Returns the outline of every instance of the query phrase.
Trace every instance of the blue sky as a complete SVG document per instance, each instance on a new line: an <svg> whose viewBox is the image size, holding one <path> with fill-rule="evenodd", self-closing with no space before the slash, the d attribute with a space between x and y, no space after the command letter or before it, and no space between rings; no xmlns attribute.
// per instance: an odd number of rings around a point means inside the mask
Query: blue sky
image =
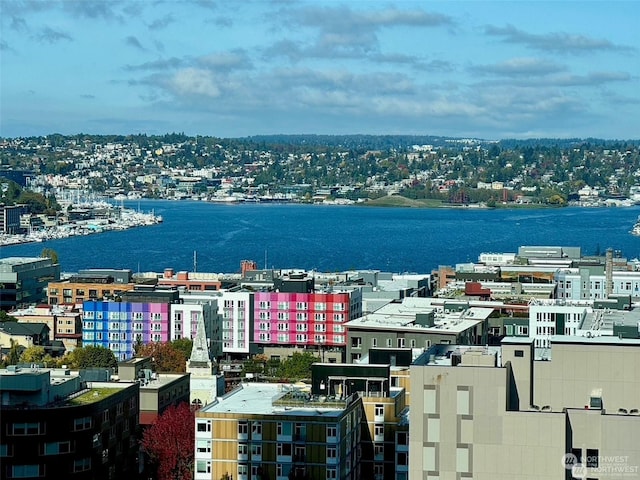
<svg viewBox="0 0 640 480"><path fill-rule="evenodd" d="M332 134L417 134L483 138L584 137L640 139L640 1L528 1L299 2L295 1L83 0L43 1L0 0L0 137L82 133L112 134L181 132L226 137L281 133Z"/></svg>

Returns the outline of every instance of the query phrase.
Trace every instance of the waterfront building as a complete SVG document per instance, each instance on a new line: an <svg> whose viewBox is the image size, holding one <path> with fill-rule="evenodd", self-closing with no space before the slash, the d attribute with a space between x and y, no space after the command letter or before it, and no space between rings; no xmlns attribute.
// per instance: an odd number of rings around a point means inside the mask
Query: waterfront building
<svg viewBox="0 0 640 480"><path fill-rule="evenodd" d="M46 301L46 288L49 282L56 281L60 278L60 266L49 258L37 257L9 257L0 259L0 309L7 311L21 307Z"/></svg>
<svg viewBox="0 0 640 480"><path fill-rule="evenodd" d="M411 368L412 407L410 413L409 479L468 478L483 480L594 478L609 479L638 476L640 461L640 398L638 387L640 380L640 340L611 337L590 338L569 336L552 336L549 348L542 357L536 352L533 339L507 338L497 347L434 345L415 361Z"/></svg>
<svg viewBox="0 0 640 480"><path fill-rule="evenodd" d="M64 308L61 306L53 306L42 304L35 306L31 306L25 309L11 311L9 314L17 319L19 323L45 323L49 328L50 332L50 336L53 341L60 341L64 346L66 351L70 351L82 345L82 313L78 310L74 308Z"/></svg>
<svg viewBox="0 0 640 480"><path fill-rule="evenodd" d="M361 477L361 440L362 402L357 393L341 398L329 398L318 391L305 392L289 385L260 383L244 383L237 389L196 412L195 427L195 480L215 480L223 478L241 480L268 478L275 480L293 480L310 478L355 480Z"/></svg>
<svg viewBox="0 0 640 480"><path fill-rule="evenodd" d="M2 413L0 417L0 478L57 478L94 479L133 478L137 473L138 440L136 434L138 427L138 384L103 381L87 381L76 372L64 370L36 369L11 366L0 371L0 393Z"/></svg>
<svg viewBox="0 0 640 480"><path fill-rule="evenodd" d="M374 312L355 319L346 324L347 334L347 362L359 362L370 348L411 348L421 351L437 343L462 344L485 344L488 339L488 318L494 312L493 308L469 307L468 303L450 304L446 309L433 304L432 299L411 297L398 302L392 302Z"/></svg>
<svg viewBox="0 0 640 480"><path fill-rule="evenodd" d="M122 270L93 269L81 271L64 280L48 283L48 304L53 305L80 305L87 300L96 301L116 298L126 291L134 290L135 286L132 280L131 270Z"/></svg>
<svg viewBox="0 0 640 480"><path fill-rule="evenodd" d="M23 205L8 205L0 204L0 233L9 234L16 234L21 233L20 217L26 212L26 207Z"/></svg>
<svg viewBox="0 0 640 480"><path fill-rule="evenodd" d="M170 406L189 401L190 393L190 375L182 373L159 373L152 370L152 359L147 357L137 357L118 363L118 377L120 382L131 382L139 384L139 422L141 426L149 426Z"/></svg>

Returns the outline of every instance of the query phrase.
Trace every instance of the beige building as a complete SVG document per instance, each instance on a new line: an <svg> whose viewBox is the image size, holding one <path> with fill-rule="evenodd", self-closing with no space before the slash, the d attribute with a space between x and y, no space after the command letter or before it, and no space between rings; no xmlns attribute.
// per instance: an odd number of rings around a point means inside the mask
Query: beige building
<svg viewBox="0 0 640 480"><path fill-rule="evenodd" d="M551 336L551 349L535 350L531 338L506 338L500 347L434 345L411 366L412 407L410 414L410 450L409 479L440 480L471 478L476 480L605 479L640 478L640 341L607 337L593 338Z"/></svg>
<svg viewBox="0 0 640 480"><path fill-rule="evenodd" d="M281 384L245 383L239 388L197 411L195 423L195 480L231 479L240 480L261 479L284 480L304 479L351 480L360 479L360 452L362 404L357 394L330 400L325 396L316 398L305 392Z"/></svg>

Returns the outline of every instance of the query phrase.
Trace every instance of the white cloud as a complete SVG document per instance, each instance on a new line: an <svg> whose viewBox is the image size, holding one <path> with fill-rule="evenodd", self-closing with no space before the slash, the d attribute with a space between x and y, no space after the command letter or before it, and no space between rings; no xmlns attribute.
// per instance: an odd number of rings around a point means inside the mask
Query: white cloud
<svg viewBox="0 0 640 480"><path fill-rule="evenodd" d="M170 82L170 86L176 95L197 96L202 96L214 98L220 96L220 90L215 81L213 74L209 70L194 68L186 68L175 73Z"/></svg>

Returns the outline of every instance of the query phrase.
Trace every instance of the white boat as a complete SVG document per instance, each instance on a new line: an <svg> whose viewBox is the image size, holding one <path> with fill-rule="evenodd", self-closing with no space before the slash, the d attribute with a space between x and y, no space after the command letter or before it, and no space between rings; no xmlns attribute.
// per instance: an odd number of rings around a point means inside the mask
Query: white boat
<svg viewBox="0 0 640 480"><path fill-rule="evenodd" d="M631 231L630 232L631 234L636 236L640 236L640 216L639 216Z"/></svg>

